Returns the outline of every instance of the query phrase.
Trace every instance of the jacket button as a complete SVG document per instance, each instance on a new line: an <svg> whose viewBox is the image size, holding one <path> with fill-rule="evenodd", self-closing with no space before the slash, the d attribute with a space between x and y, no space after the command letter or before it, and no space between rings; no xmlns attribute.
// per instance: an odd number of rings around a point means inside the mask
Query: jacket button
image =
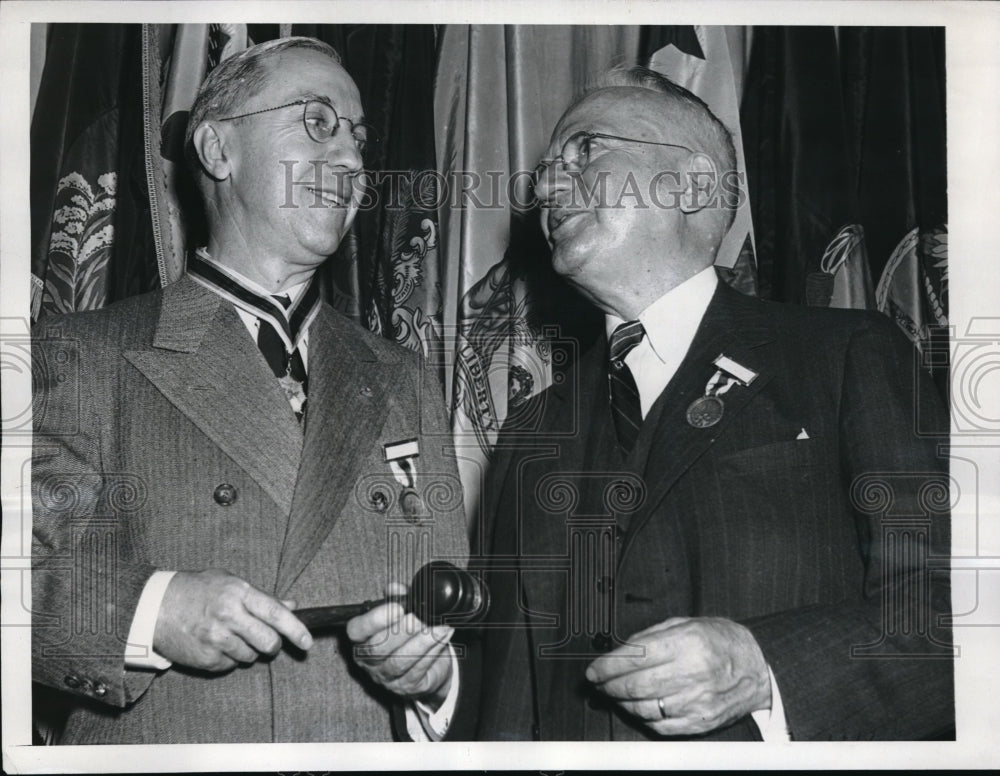
<svg viewBox="0 0 1000 776"><path fill-rule="evenodd" d="M228 483L224 483L217 486L213 494L214 501L221 506L230 506L235 502L237 495L236 487Z"/></svg>
<svg viewBox="0 0 1000 776"><path fill-rule="evenodd" d="M379 490L372 493L370 500L374 509L379 512L385 512L388 508L389 503L388 501L388 497L385 492Z"/></svg>
<svg viewBox="0 0 1000 776"><path fill-rule="evenodd" d="M98 697L103 697L107 694L108 690L107 686L102 683L98 683L94 688L94 694Z"/></svg>
<svg viewBox="0 0 1000 776"><path fill-rule="evenodd" d="M79 688L81 684L81 680L77 676L73 675L67 675L64 679L64 683L69 687L73 689Z"/></svg>
<svg viewBox="0 0 1000 776"><path fill-rule="evenodd" d="M405 488L400 497L400 502L403 513L406 520L412 523L418 523L421 517L426 515L427 511L422 500L416 491L411 488Z"/></svg>
<svg viewBox="0 0 1000 776"><path fill-rule="evenodd" d="M591 643L594 649L600 652L608 652L612 647L613 642L610 635L606 633L600 633L592 637Z"/></svg>

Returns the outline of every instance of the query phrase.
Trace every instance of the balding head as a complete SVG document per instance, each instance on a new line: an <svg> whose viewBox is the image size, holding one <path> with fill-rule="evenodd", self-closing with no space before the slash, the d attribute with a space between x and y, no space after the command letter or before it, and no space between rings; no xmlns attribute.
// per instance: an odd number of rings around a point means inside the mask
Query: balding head
<svg viewBox="0 0 1000 776"><path fill-rule="evenodd" d="M295 36L268 41L252 46L222 62L209 73L202 85L191 109L185 135L184 153L187 166L196 181L200 180L204 173L192 140L195 129L205 120L240 114L243 106L264 87L269 73L269 65L283 52L291 50L312 50L326 56L339 65L341 61L339 54L328 44L313 38Z"/></svg>
<svg viewBox="0 0 1000 776"><path fill-rule="evenodd" d="M336 250L358 211L363 141L354 130L365 122L359 89L328 46L309 39L291 39L256 47L226 63L210 76L196 104L191 121L191 144L197 155L207 228L207 247L213 258L267 288L279 289L308 276Z"/></svg>
<svg viewBox="0 0 1000 776"><path fill-rule="evenodd" d="M736 151L731 133L703 100L658 72L645 67L624 65L609 69L598 76L576 102L580 102L593 92L602 89L620 87L629 87L649 90L664 97L664 124L671 126L671 134L680 142L698 149L712 157L721 176L737 170ZM735 207L727 207L725 225L727 229L735 217Z"/></svg>
<svg viewBox="0 0 1000 776"><path fill-rule="evenodd" d="M713 263L734 216L735 199L725 187L735 166L735 153L729 133L702 101L660 75L643 68L616 68L598 79L561 117L534 177L535 194L541 206L542 228L553 250L553 268L603 309L627 320L648 303Z"/></svg>

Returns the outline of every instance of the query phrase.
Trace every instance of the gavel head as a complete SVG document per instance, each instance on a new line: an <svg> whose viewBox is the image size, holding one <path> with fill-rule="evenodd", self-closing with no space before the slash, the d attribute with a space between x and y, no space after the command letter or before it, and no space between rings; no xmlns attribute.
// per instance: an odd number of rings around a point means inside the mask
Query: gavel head
<svg viewBox="0 0 1000 776"><path fill-rule="evenodd" d="M480 620L488 611L490 600L487 588L478 578L446 561L436 560L422 566L413 577L407 599L407 610L413 612L423 622L429 625L466 625Z"/></svg>

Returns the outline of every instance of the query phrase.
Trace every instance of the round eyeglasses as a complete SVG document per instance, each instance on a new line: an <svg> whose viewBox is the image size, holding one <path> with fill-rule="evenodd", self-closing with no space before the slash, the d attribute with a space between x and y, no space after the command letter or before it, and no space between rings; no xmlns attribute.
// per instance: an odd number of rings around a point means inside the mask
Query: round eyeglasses
<svg viewBox="0 0 1000 776"><path fill-rule="evenodd" d="M569 172L580 172L589 165L593 141L597 139L605 139L647 145L681 148L694 154L694 149L683 145L656 141L644 140L591 131L579 131L569 136L564 143L558 156L553 158L540 160L532 172L531 181L533 188L537 187L539 180L552 165L559 163Z"/></svg>
<svg viewBox="0 0 1000 776"><path fill-rule="evenodd" d="M332 105L321 100L304 98L288 103L232 116L216 119L220 121L231 121L299 105L303 105L303 115L302 120L306 131L311 139L318 143L326 143L337 134L342 122L346 123L359 153L366 162L370 159L379 143L378 133L372 125L365 122L352 122L348 119L339 117Z"/></svg>

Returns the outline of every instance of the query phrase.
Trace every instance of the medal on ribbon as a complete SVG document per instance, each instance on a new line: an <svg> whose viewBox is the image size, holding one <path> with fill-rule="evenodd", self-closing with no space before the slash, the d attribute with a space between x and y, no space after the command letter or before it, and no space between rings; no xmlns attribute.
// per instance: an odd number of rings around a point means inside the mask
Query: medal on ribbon
<svg viewBox="0 0 1000 776"><path fill-rule="evenodd" d="M389 465L395 479L402 487L399 499L400 506L405 518L410 522L418 522L420 518L426 516L426 510L422 500L416 490L416 460L419 456L419 447L417 438L413 438L384 445L384 459Z"/></svg>
<svg viewBox="0 0 1000 776"><path fill-rule="evenodd" d="M704 395L695 400L688 406L686 414L687 421L693 428L709 428L719 423L724 414L725 404L721 397L736 385L748 386L757 378L757 373L721 353L713 363L717 369L706 385Z"/></svg>
<svg viewBox="0 0 1000 776"><path fill-rule="evenodd" d="M286 398L298 417L303 413L306 401L306 395L302 383L289 375L285 375L279 378L279 384Z"/></svg>

